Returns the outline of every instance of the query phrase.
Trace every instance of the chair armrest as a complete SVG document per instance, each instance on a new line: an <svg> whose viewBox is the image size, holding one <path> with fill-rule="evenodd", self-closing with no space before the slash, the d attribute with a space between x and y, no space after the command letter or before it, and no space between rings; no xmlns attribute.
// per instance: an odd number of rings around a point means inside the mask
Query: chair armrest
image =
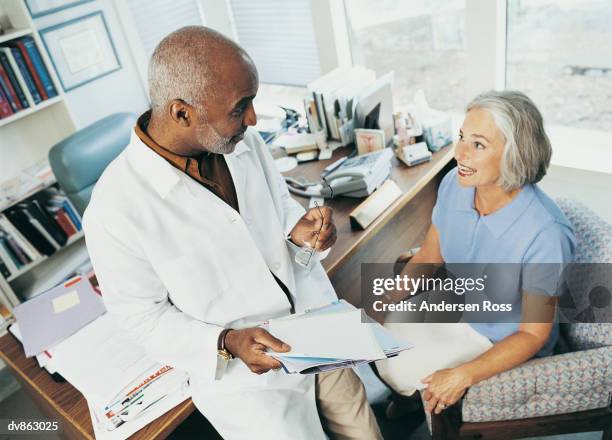
<svg viewBox="0 0 612 440"><path fill-rule="evenodd" d="M543 358L533 359L519 366L480 382L470 388L463 399L464 403L475 404L485 404L508 405L526 402L530 397L536 394L550 394L586 392L594 388L609 388L612 392L612 347L602 347L596 349L574 352Z"/></svg>

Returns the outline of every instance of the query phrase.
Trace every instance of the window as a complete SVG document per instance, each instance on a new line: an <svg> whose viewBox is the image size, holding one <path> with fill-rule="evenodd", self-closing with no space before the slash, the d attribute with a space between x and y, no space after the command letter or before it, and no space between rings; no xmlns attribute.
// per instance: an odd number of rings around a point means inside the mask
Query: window
<svg viewBox="0 0 612 440"><path fill-rule="evenodd" d="M508 88L521 90L534 100L542 112L546 123L588 129L612 131L612 11L609 0L507 0L507 51L506 84Z"/></svg>
<svg viewBox="0 0 612 440"><path fill-rule="evenodd" d="M230 0L233 18L238 42L252 58L258 70L260 82L278 84L303 86L320 76L321 72L309 0L294 0L290 2L279 0Z"/></svg>
<svg viewBox="0 0 612 440"><path fill-rule="evenodd" d="M414 0L410 1L396 0L345 0L345 4L353 62L356 65L363 65L376 71L378 76L395 70L394 98L396 107L413 101L415 92L422 88L431 107L438 109L463 112L466 101L465 91L466 75L466 58L464 28L465 18L465 0Z"/></svg>
<svg viewBox="0 0 612 440"><path fill-rule="evenodd" d="M201 25L203 24L200 12L198 6L198 0L173 0L170 2L166 0L128 0L127 3L141 44L147 60L149 59L158 43L168 34L182 27L192 25Z"/></svg>

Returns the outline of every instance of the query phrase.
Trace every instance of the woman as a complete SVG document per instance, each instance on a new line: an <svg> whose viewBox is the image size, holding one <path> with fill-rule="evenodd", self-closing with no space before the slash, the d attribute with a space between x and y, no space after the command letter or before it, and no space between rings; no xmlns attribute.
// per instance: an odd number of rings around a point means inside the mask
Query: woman
<svg viewBox="0 0 612 440"><path fill-rule="evenodd" d="M440 185L437 202L432 215L432 224L421 248L410 263L520 263L522 268L538 267L538 263L568 264L573 258L575 240L571 225L553 201L535 185L545 174L551 158L551 144L544 130L541 114L529 97L517 91L491 92L478 95L469 105L454 154L458 166L447 174ZM414 343L416 350L408 350L397 357L377 363L381 377L400 394L411 395L418 387L414 382L421 380L428 412L439 413L459 400L471 385L516 366L535 356L551 355L559 332L554 321L555 301L550 301L550 296L536 294L541 290L547 290L537 282L550 283L551 277L527 276L524 268L521 276L513 277L509 288L501 290L502 302L516 305L505 323L493 324L386 324L389 329ZM521 305L527 300L546 315L546 319L525 320ZM417 378L410 371L431 372ZM403 273L415 276L409 267L417 267L409 264Z"/></svg>

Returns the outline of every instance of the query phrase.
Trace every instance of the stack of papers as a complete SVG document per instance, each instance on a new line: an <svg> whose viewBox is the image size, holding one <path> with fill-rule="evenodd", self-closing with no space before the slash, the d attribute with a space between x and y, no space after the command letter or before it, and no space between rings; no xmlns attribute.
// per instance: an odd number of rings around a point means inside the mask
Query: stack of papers
<svg viewBox="0 0 612 440"><path fill-rule="evenodd" d="M143 347L131 342L114 317L107 313L99 293L92 285L86 276L74 278L16 307L14 312L17 322L8 329L22 343L27 356L35 356L40 365L52 373L58 373L82 393L87 400L96 437L100 439L125 439L186 399L190 397L187 373L148 358Z"/></svg>
<svg viewBox="0 0 612 440"><path fill-rule="evenodd" d="M368 319L363 320L364 312L341 300L305 313L269 321L265 326L270 333L291 346L291 351L284 353L271 352L267 353L280 361L285 372L292 373L310 374L342 368L349 368L357 365L395 356L404 350L411 348L413 344L398 339L379 324Z"/></svg>

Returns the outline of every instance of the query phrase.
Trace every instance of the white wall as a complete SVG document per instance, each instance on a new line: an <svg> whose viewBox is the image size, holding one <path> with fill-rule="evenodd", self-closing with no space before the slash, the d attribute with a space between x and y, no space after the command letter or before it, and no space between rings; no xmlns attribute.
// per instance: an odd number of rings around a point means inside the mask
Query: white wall
<svg viewBox="0 0 612 440"><path fill-rule="evenodd" d="M73 118L77 130L96 121L112 113L126 111L133 112L138 114L144 111L148 106L148 100L139 78L137 70L126 42L125 36L118 20L117 13L111 0L95 0L95 1L76 6L57 13L41 17L34 20L35 25L38 30L96 11L102 10L121 64L121 69L103 77L67 92L67 104Z"/></svg>

